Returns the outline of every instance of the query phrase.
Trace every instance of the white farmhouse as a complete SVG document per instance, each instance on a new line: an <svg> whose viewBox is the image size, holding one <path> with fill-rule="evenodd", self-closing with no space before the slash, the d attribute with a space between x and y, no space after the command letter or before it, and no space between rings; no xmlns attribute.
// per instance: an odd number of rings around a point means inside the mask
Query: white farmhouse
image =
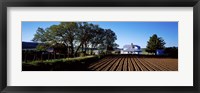
<svg viewBox="0 0 200 93"><path fill-rule="evenodd" d="M121 54L139 54L143 51L141 51L141 47L138 45L133 45L132 43L129 45L124 45L122 51L121 49Z"/></svg>

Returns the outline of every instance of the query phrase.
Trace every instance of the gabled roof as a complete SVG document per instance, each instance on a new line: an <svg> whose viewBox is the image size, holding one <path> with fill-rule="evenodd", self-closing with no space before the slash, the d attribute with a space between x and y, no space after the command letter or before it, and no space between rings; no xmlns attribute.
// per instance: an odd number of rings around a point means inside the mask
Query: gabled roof
<svg viewBox="0 0 200 93"><path fill-rule="evenodd" d="M126 52L130 51L131 52L137 52L141 51L140 48L140 46L136 45L124 45L123 47L123 51ZM135 47L138 47L138 49L135 49Z"/></svg>

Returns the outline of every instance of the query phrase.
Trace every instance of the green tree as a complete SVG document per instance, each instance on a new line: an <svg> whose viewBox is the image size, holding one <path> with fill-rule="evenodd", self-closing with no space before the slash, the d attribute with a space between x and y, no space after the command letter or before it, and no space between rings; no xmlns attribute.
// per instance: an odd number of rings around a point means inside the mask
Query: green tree
<svg viewBox="0 0 200 93"><path fill-rule="evenodd" d="M32 41L39 41L43 42L47 41L47 38L45 36L46 31L42 28L38 27L38 28L35 35L34 34L34 39L33 37Z"/></svg>
<svg viewBox="0 0 200 93"><path fill-rule="evenodd" d="M92 48L96 48L100 45L104 45L105 37L104 39L105 33L105 32L103 28L101 28L97 25L95 25L93 31L92 36L94 37L92 38L91 38L89 42L90 42Z"/></svg>
<svg viewBox="0 0 200 93"><path fill-rule="evenodd" d="M115 33L110 29L105 29L101 28L97 25L91 24L93 23L81 22L61 22L61 23L57 25L53 25L45 29L41 28L38 28L35 35L34 36L33 41L37 41L50 44L50 47L60 44L64 44L67 48L70 48L66 50L69 51L70 51L70 55L77 56L77 54L82 48L82 53L84 48L86 48L91 47L89 48L97 47L97 45L103 46L104 48L111 47L116 47L115 41L117 38ZM68 51L67 53L69 53Z"/></svg>
<svg viewBox="0 0 200 93"><path fill-rule="evenodd" d="M55 46L55 45L60 43L65 45L67 48L70 47L71 54L73 55L74 53L74 44L77 36L76 34L78 30L78 26L76 22L62 22L58 25L53 25L48 28L45 29L45 30L41 28L37 28L39 29L37 30L35 35L34 36L33 41L39 41L41 42L50 44L51 46Z"/></svg>
<svg viewBox="0 0 200 93"><path fill-rule="evenodd" d="M115 41L116 39L117 41L117 37L115 33L110 29L105 29L105 41L104 42L106 46L106 49L107 51L111 49L111 51L114 46L115 44L116 46Z"/></svg>
<svg viewBox="0 0 200 93"><path fill-rule="evenodd" d="M43 44L39 44L38 46L37 44L36 50L39 51L46 51L47 49L47 47Z"/></svg>
<svg viewBox="0 0 200 93"><path fill-rule="evenodd" d="M41 54L41 60L43 60L43 53L47 50L48 46L44 44L41 44L37 45L36 49L39 53L40 56Z"/></svg>
<svg viewBox="0 0 200 93"><path fill-rule="evenodd" d="M166 47L164 45L166 44L164 40L163 41L162 37L159 37L155 34L153 34L150 38L148 42L147 43L146 51L150 53L155 53L156 56L156 50L159 49L163 49Z"/></svg>
<svg viewBox="0 0 200 93"><path fill-rule="evenodd" d="M77 41L77 33L79 32L79 28L77 23L75 22L61 22L60 26L59 24L60 28L58 30L61 30L62 33L58 36L62 36L60 38L61 40L60 41L66 42L64 43L68 46L69 45L71 52L70 54L74 55L72 56L75 57L75 55L73 54L75 54L74 50L75 46L75 44ZM61 31L57 31L59 32Z"/></svg>
<svg viewBox="0 0 200 93"><path fill-rule="evenodd" d="M76 39L78 44L76 44L77 46L75 53L76 56L77 54L77 53L81 47L82 45L82 51L83 49L84 44L86 49L87 47L87 43L88 43L90 39L94 38L95 35L93 34L94 32L93 33L94 27L94 25L90 23L90 24L86 22L79 22L78 25L79 30L77 32L77 38Z"/></svg>

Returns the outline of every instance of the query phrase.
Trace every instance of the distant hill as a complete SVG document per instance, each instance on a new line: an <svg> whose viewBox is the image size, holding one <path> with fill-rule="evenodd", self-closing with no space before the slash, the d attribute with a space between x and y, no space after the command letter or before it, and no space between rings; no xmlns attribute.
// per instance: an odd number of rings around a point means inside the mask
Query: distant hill
<svg viewBox="0 0 200 93"><path fill-rule="evenodd" d="M35 42L22 42L22 49L35 49L39 43Z"/></svg>

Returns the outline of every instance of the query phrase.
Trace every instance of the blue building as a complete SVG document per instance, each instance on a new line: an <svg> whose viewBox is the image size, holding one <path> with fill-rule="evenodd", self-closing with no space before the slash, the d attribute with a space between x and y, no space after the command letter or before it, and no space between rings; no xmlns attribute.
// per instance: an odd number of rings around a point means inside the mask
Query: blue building
<svg viewBox="0 0 200 93"><path fill-rule="evenodd" d="M162 49L157 49L156 51L156 55L164 55L164 50Z"/></svg>

